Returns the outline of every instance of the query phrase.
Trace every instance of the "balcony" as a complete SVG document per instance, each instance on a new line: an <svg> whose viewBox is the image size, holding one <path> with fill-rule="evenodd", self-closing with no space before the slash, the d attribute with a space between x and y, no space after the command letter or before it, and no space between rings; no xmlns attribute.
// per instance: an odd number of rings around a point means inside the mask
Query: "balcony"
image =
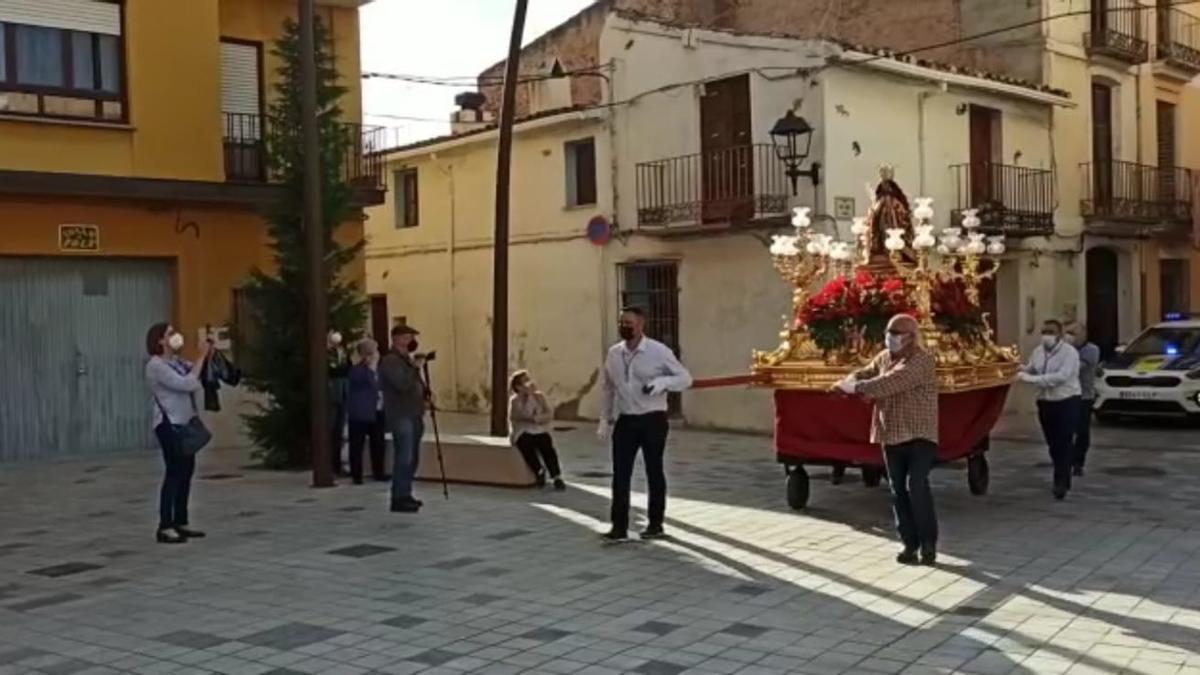
<svg viewBox="0 0 1200 675"><path fill-rule="evenodd" d="M951 217L956 221L960 219L962 211L969 208L979 209L981 229L989 233L1014 237L1049 236L1054 230L1055 189L1052 171L1048 170L991 163L956 164L950 167L955 179L957 200L957 206Z"/></svg>
<svg viewBox="0 0 1200 675"><path fill-rule="evenodd" d="M1177 9L1163 7L1158 10L1157 58L1165 64L1180 70L1189 75L1200 73L1200 19Z"/></svg>
<svg viewBox="0 0 1200 675"><path fill-rule="evenodd" d="M223 113L224 126L223 131L224 161L226 181L237 183L274 183L276 178L269 173L266 140L269 131L270 119L259 115L236 113ZM383 156L379 151L383 149L385 129L357 124L338 124L348 148L340 173L342 179L354 189L357 205L375 205L383 203L383 193L387 190Z"/></svg>
<svg viewBox="0 0 1200 675"><path fill-rule="evenodd" d="M1191 169L1177 167L1167 168L1120 161L1082 164L1085 196L1081 203L1081 210L1090 227L1126 224L1176 228L1190 225L1192 217L1193 186Z"/></svg>
<svg viewBox="0 0 1200 675"><path fill-rule="evenodd" d="M1142 12L1136 0L1092 0L1092 10L1090 19L1090 31L1084 34L1084 45L1089 55L1107 57L1130 64L1141 64L1149 61L1149 48L1142 29Z"/></svg>
<svg viewBox="0 0 1200 675"><path fill-rule="evenodd" d="M736 147L642 163L636 166L638 228L645 230L671 233L752 225L787 216L790 190L783 166L770 145L761 144Z"/></svg>

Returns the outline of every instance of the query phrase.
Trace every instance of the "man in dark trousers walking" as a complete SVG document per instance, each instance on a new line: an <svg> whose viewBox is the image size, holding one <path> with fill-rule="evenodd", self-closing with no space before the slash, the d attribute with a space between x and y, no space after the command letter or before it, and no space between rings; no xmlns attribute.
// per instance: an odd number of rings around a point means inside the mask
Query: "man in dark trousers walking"
<svg viewBox="0 0 1200 675"><path fill-rule="evenodd" d="M938 533L938 524L928 476L937 459L938 443L938 398L935 358L920 345L918 323L911 315L898 314L889 321L885 338L886 346L866 367L854 372L834 387L850 395L861 395L873 403L871 441L883 446L897 529L904 547L896 560L902 564L935 564Z"/></svg>
<svg viewBox="0 0 1200 675"><path fill-rule="evenodd" d="M613 469L611 519L612 527L603 537L607 542L614 543L628 540L630 493L633 467L639 449L643 452L648 488L648 525L641 535L644 540L665 537L664 524L667 488L664 467L664 456L668 433L668 392L681 392L691 386L692 377L680 363L670 348L644 335L645 315L641 308L630 307L623 310L619 325L620 342L609 349L602 370L602 410L597 435L603 441L611 441Z"/></svg>
<svg viewBox="0 0 1200 675"><path fill-rule="evenodd" d="M1037 405L1038 417L1049 451L1053 465L1053 497L1058 500L1064 499L1071 487L1074 456L1074 440L1081 397L1079 374L1080 363L1079 354L1075 348L1063 340L1063 326L1058 320L1048 320L1043 324L1041 344L1035 348L1028 362L1019 373L1020 380L1037 388Z"/></svg>

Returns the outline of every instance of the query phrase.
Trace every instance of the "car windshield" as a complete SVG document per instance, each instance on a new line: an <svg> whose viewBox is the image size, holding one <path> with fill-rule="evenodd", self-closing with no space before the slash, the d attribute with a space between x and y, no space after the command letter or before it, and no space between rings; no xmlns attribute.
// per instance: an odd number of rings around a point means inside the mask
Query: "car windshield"
<svg viewBox="0 0 1200 675"><path fill-rule="evenodd" d="M1200 354L1200 328L1194 327L1178 327L1160 326L1149 329L1139 336L1125 348L1124 354L1136 356Z"/></svg>

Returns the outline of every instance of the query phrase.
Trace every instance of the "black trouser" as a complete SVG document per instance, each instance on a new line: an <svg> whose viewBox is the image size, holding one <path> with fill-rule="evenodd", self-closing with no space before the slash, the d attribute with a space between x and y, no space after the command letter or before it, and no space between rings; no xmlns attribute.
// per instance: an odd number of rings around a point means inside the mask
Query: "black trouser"
<svg viewBox="0 0 1200 675"><path fill-rule="evenodd" d="M1091 423L1094 399L1080 398L1078 406L1074 435L1072 463L1075 467L1084 468L1087 454L1090 448Z"/></svg>
<svg viewBox="0 0 1200 675"><path fill-rule="evenodd" d="M1056 488L1067 489L1071 488L1071 472L1075 451L1074 440L1077 428L1077 414L1080 407L1080 397L1072 397L1063 400L1055 401L1041 400L1037 402L1039 420L1054 468L1054 484Z"/></svg>
<svg viewBox="0 0 1200 675"><path fill-rule="evenodd" d="M516 445L526 463L535 475L541 475L544 469L552 480L561 477L561 468L551 435L547 433L535 434L525 433L517 438Z"/></svg>
<svg viewBox="0 0 1200 675"><path fill-rule="evenodd" d="M648 488L648 518L650 528L661 528L664 520L667 488L663 463L669 425L666 412L656 412L642 415L621 415L615 425L612 438L612 452L613 470L611 520L614 531L625 532L628 528L632 472L639 449L643 452Z"/></svg>
<svg viewBox="0 0 1200 675"><path fill-rule="evenodd" d="M161 424L154 430L162 451L165 468L164 476L160 492L160 509L159 530L189 525L188 508L190 493L190 486L195 469L195 455L182 452L178 447L178 432L169 425Z"/></svg>
<svg viewBox="0 0 1200 675"><path fill-rule="evenodd" d="M938 524L928 476L936 461L938 448L936 443L922 439L915 439L904 443L884 446L889 485L892 493L894 514L898 534L906 550L914 551L921 549L931 552L935 551L938 537Z"/></svg>
<svg viewBox="0 0 1200 675"><path fill-rule="evenodd" d="M364 445L369 440L370 463L373 477L378 480L382 480L385 475L385 441L383 412L379 411L373 421L349 421L349 446L348 451L349 457L350 473L354 481L361 481L363 477L363 453Z"/></svg>
<svg viewBox="0 0 1200 675"><path fill-rule="evenodd" d="M343 401L336 401L330 407L330 457L332 469L335 475L342 474L344 465L342 459L344 435L344 428L346 424L346 409Z"/></svg>

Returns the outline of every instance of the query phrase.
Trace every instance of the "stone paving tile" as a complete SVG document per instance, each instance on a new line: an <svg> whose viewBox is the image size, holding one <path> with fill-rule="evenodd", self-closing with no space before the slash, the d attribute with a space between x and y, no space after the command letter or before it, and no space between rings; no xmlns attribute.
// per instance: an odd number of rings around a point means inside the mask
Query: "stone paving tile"
<svg viewBox="0 0 1200 675"><path fill-rule="evenodd" d="M386 510L386 485L310 491L304 475L248 470L244 453L217 450L201 456L201 475L241 477L196 482L193 514L211 536L183 547L158 547L148 541L160 468L143 456L107 458L89 485L72 482L97 460L5 465L5 507L0 513L0 673L338 673L832 673L895 673L1200 672L1200 482L1174 478L1200 474L1200 443L1185 435L1098 428L1090 469L1064 503L1050 500L1044 448L1020 439L993 442L991 495L971 497L962 470L938 469L932 477L943 525L939 568L898 568L885 488L864 489L851 469L844 485L830 485L825 470L812 470L812 503L803 513L789 511L768 439L673 430L668 455L670 541L608 549L595 542L608 510L606 455L583 428L555 436L572 489L561 493L452 486L452 500L429 500L419 516L398 520ZM635 477L635 520L644 501L642 477ZM448 415L447 430L473 422ZM1129 468L1161 468L1167 476Z"/></svg>

